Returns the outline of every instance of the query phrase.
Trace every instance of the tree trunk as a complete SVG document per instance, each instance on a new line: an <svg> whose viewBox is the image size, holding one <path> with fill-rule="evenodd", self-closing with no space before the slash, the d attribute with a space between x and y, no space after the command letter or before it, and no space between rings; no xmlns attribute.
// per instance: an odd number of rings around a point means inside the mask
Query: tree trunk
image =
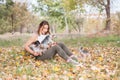
<svg viewBox="0 0 120 80"><path fill-rule="evenodd" d="M53 25L52 29L53 27L53 34L57 33L56 32L55 25Z"/></svg>
<svg viewBox="0 0 120 80"><path fill-rule="evenodd" d="M111 21L110 16L110 0L107 0L107 5L105 5L106 14L107 16L106 21L106 25L104 30L110 30Z"/></svg>
<svg viewBox="0 0 120 80"><path fill-rule="evenodd" d="M23 30L24 26L25 25L21 24L20 29L20 33L23 33Z"/></svg>
<svg viewBox="0 0 120 80"><path fill-rule="evenodd" d="M11 18L12 28L12 35L14 32L14 14L11 14Z"/></svg>
<svg viewBox="0 0 120 80"><path fill-rule="evenodd" d="M66 28L66 32L68 35L69 32L68 25L66 17L65 16L65 20Z"/></svg>

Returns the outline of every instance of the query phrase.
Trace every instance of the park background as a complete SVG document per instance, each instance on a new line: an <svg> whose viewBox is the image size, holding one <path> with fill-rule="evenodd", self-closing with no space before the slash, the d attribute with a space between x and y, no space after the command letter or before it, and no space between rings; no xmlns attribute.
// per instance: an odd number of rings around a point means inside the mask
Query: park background
<svg viewBox="0 0 120 80"><path fill-rule="evenodd" d="M120 1L118 0L21 0L0 0L0 71L1 71L0 75L0 79L7 80L11 80L15 79L22 80L75 80L119 80L120 78L120 42L120 6L119 8ZM89 51L91 55L91 59L87 58L78 58L81 60L78 60L86 66L83 68L75 68L71 65L67 65L66 62L59 57L58 56L53 60L43 62L41 61L35 61L33 57L32 59L29 55L29 53L25 52L23 48L24 44L29 38L32 35L37 31L39 23L43 20L47 20L49 22L51 29L51 34L55 34L56 36L55 41L65 43L68 47L75 55L80 56L79 48L82 46L85 50Z"/></svg>

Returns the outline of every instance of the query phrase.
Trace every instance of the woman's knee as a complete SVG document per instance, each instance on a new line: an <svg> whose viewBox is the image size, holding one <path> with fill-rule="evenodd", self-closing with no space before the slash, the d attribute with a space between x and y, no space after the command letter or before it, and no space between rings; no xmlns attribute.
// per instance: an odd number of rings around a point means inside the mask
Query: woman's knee
<svg viewBox="0 0 120 80"><path fill-rule="evenodd" d="M60 46L58 45L56 45L52 47L54 50L59 50L60 48Z"/></svg>
<svg viewBox="0 0 120 80"><path fill-rule="evenodd" d="M57 44L61 47L65 46L65 44L63 43L59 43Z"/></svg>

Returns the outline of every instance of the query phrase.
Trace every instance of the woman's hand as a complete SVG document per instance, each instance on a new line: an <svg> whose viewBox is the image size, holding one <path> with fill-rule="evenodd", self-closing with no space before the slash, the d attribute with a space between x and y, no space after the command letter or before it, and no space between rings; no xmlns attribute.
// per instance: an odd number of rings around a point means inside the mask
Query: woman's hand
<svg viewBox="0 0 120 80"><path fill-rule="evenodd" d="M36 56L42 55L42 53L34 52L33 55Z"/></svg>
<svg viewBox="0 0 120 80"><path fill-rule="evenodd" d="M55 43L52 43L52 47L53 46L57 45L57 42L53 42Z"/></svg>

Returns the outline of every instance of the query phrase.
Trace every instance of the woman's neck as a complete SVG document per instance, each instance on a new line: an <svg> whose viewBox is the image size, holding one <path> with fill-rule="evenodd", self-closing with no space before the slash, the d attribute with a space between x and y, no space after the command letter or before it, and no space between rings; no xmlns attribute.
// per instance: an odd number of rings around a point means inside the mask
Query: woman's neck
<svg viewBox="0 0 120 80"><path fill-rule="evenodd" d="M47 35L44 33L40 32L40 35Z"/></svg>

